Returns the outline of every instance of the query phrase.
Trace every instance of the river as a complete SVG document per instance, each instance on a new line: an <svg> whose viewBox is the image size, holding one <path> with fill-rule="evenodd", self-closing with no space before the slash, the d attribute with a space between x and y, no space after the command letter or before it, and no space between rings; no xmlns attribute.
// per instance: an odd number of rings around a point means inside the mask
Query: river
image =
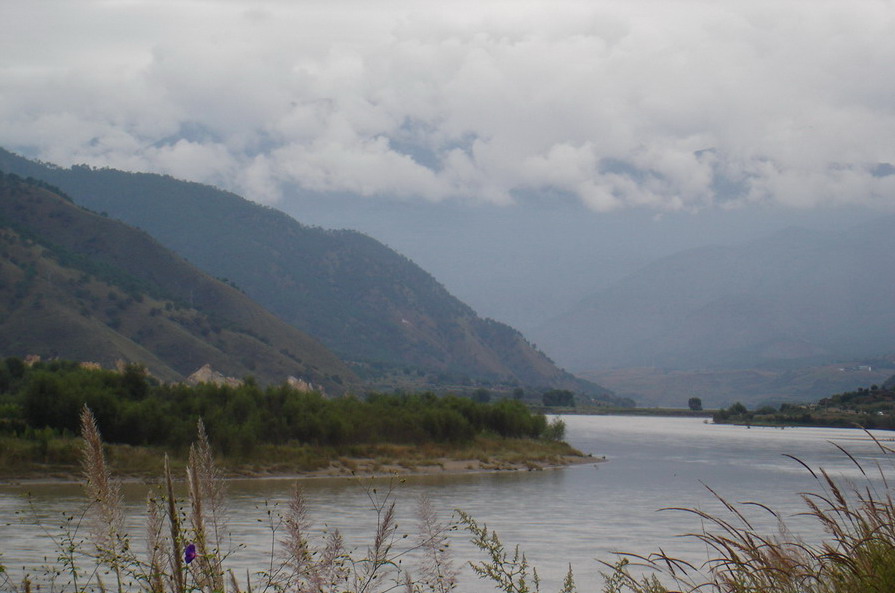
<svg viewBox="0 0 895 593"><path fill-rule="evenodd" d="M369 496L374 488L378 497L390 490L399 508L399 533L415 533L413 508L421 494L426 493L443 520L450 521L453 509L461 509L500 533L501 539L511 547L518 543L542 576L544 592L557 590L570 563L582 590L599 590L601 565L596 560L614 562L616 552L651 553L661 549L690 560L704 559L705 551L695 540L678 536L700 530L699 520L689 512L660 510L672 507L696 508L719 513L724 509L707 487L731 502L758 501L779 511L793 530L810 540L821 536L818 526L797 514L805 509L798 493L819 490L818 482L788 454L815 468L822 466L834 476L851 480L863 479L860 469L832 443L839 444L870 467L883 458L878 447L862 431L842 429L748 427L716 425L694 418L599 416L566 416L568 442L604 461L547 471L410 477L402 480L315 479L302 481L317 529L341 529L349 546L364 549L372 538L374 520ZM0 548L4 563L14 577L56 556L50 536L59 536L64 513L75 514L83 505L80 488L73 485L0 486ZM287 502L292 480L235 480L228 483L230 528L236 549L228 564L240 573L266 569L272 538L266 519L268 509L276 510ZM139 533L147 486L131 483L125 487L126 503L134 533ZM483 558L468 542L467 533L460 531L451 535L456 565ZM489 585L476 579L467 566L462 573L460 591L493 591ZM777 524L767 512L751 506L749 516L772 533ZM887 442L893 434L883 432L876 435Z"/></svg>

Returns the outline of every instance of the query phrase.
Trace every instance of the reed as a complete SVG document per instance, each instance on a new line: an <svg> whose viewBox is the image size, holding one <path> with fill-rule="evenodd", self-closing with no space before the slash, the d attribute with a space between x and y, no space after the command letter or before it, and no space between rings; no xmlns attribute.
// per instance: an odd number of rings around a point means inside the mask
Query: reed
<svg viewBox="0 0 895 593"><path fill-rule="evenodd" d="M197 428L197 439L190 449L187 471L187 480L190 497L190 520L193 544L196 548L196 579L199 590L211 593L224 590L223 547L226 528L224 498L224 483L216 466L203 422L199 420Z"/></svg>
<svg viewBox="0 0 895 593"><path fill-rule="evenodd" d="M174 593L185 593L186 589L184 570L184 553L180 514L177 505L177 500L174 493L174 482L166 454L165 459L165 487L166 497L165 501L170 532L169 574L167 579L171 585Z"/></svg>
<svg viewBox="0 0 895 593"><path fill-rule="evenodd" d="M419 523L417 531L417 546L423 552L423 556L418 577L418 585L427 587L433 593L447 593L457 587L457 579L459 572L454 566L449 549L450 543L447 534L453 527L441 523L429 497L424 494L419 500L417 510ZM423 590L420 588L408 587L408 592Z"/></svg>
<svg viewBox="0 0 895 593"><path fill-rule="evenodd" d="M382 593L403 588L407 593L448 593L456 587L455 573L446 554L446 526L440 523L428 502L420 507L421 536L416 541L397 532L394 497L390 486L382 492L372 483L366 489L377 522L370 545L360 551L347 549L339 531L327 532L318 544L311 541L312 524L303 494L297 485L285 513L268 510L272 542L269 570L246 574L243 581L224 566L229 556L239 548L227 547L230 536L227 526L224 484L214 459L209 440L201 420L197 427L197 439L191 448L185 474L187 498L179 499L175 487L176 479L167 455L164 459L163 483L154 487L147 498L146 555L136 553L124 528L120 486L107 464L100 432L92 412L86 406L81 412L82 464L87 501L83 513L68 515L62 537L53 537L58 551L57 564L45 568L45 578L36 580L29 574L16 583L0 561L0 592L29 593L35 589L51 593L107 593L106 581L110 575L117 593L255 593ZM418 571L402 561L415 555L424 558ZM87 539L78 536L83 519L91 528Z"/></svg>
<svg viewBox="0 0 895 593"><path fill-rule="evenodd" d="M123 593L124 588L123 575L124 566L131 561L129 545L123 523L122 501L119 484L112 476L106 464L101 436L92 412L85 405L81 412L81 421L83 444L83 453L82 464L85 482L85 489L89 504L88 508L91 521L91 538L96 550L98 562L109 567L114 575L118 592Z"/></svg>
<svg viewBox="0 0 895 593"><path fill-rule="evenodd" d="M686 535L703 542L709 552L706 560L698 565L661 552L645 556L625 554L603 574L602 593L895 593L895 508L887 473L891 471L893 449L875 441L885 458L870 470L846 451L841 449L867 479L859 483L836 480L822 469L815 471L796 458L817 482L817 490L802 495L806 515L820 523L828 537L823 541L811 544L793 535L780 515L772 509L758 502L732 503L709 489L727 512L721 515L690 508L667 509L693 514L705 528ZM471 565L475 573L505 593L533 593L539 590L537 573L517 547L512 554L507 551L496 534L463 513L460 519L471 534L473 542L488 559ZM777 519L777 533L765 533L755 528L745 509L758 507ZM578 591L570 570L561 590L566 593Z"/></svg>
<svg viewBox="0 0 895 593"><path fill-rule="evenodd" d="M728 517L723 517L692 509L683 509L701 519L709 528L689 535L706 544L713 554L701 567L694 567L662 553L645 559L647 566L669 578L674 585L669 591L715 591L721 593L881 593L895 591L895 509L887 476L893 450L875 441L887 463L875 463L876 482L863 464L842 449L866 479L859 483L837 480L822 469L816 471L801 463L817 482L817 491L802 494L807 516L820 523L828 537L823 541L812 544L792 535L785 522L774 510L755 502L736 505L713 493L728 511ZM779 523L778 534L760 533L746 517L743 506L758 506L774 516ZM630 587L637 593L648 589Z"/></svg>
<svg viewBox="0 0 895 593"><path fill-rule="evenodd" d="M163 481L147 497L147 548L143 556L134 550L123 526L120 488L106 462L103 442L93 414L86 408L81 412L82 462L87 501L83 512L67 513L67 529L54 540L58 548L57 565L49 567L43 580L30 574L16 582L0 563L0 589L13 592L94 593L109 591L108 581L117 592L178 593L384 593L401 590L407 593L449 593L458 589L458 571L451 560L448 533L464 525L485 559L469 563L474 573L505 593L539 593L542 583L520 547L506 548L496 533L461 511L457 522L441 523L429 500L421 500L417 509L418 523L414 537L398 533L392 484L380 490L382 482L372 482L365 488L376 520L369 546L349 550L337 529L315 536L309 505L297 484L284 511L269 505L270 559L266 570L239 576L225 567L229 557L239 549L229 543L225 491L205 430L200 421L185 472L186 498L177 498L174 472L165 456ZM792 534L781 515L758 502L733 503L712 492L726 511L717 515L697 509L668 509L691 514L703 528L687 535L703 543L709 552L703 562L696 564L660 552L646 556L624 555L614 564L607 564L602 583L592 590L615 593L895 593L895 506L889 479L894 451L877 441L883 459L872 466L841 450L867 479L857 483L838 480L822 469L812 469L797 459L818 483L814 491L803 495L806 515L818 522L828 536L821 542L806 542ZM754 526L747 509L762 509L777 520L778 530L767 534ZM559 593L576 593L580 588L570 567ZM80 535L82 519L90 528L86 540Z"/></svg>

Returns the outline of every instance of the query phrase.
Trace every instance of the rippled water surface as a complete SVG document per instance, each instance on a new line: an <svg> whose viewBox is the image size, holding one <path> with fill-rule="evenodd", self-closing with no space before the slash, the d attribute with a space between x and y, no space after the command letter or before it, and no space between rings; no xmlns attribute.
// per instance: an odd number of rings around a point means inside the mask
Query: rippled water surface
<svg viewBox="0 0 895 593"><path fill-rule="evenodd" d="M661 548L692 560L705 556L696 541L678 535L700 530L700 523L689 513L661 509L684 507L720 511L721 506L706 487L733 502L759 501L790 517L804 510L798 493L818 490L810 473L786 455L792 455L812 467L824 466L832 475L859 481L863 476L851 460L830 443L839 444L864 463L871 475L880 475L873 463L883 459L878 446L859 431L840 429L780 429L715 425L691 418L565 416L568 440L577 448L607 462L585 464L553 471L416 477L401 481L305 480L303 484L318 530L340 528L349 545L364 548L371 539L374 521L369 494L372 487L379 496L390 490L398 503L401 533L414 531L413 509L421 493L427 493L444 520L450 520L453 509L461 509L498 531L506 544L519 544L542 575L545 591L556 590L570 562L583 589L599 590L599 560L612 562L617 551L647 554ZM80 488L74 485L0 486L0 549L5 564L14 575L24 566L34 567L56 555L51 538L60 536L65 514L76 515L83 506ZM292 480L236 480L228 483L230 526L236 550L229 563L240 572L266 569L272 540L266 512L286 503ZM147 485L128 484L125 491L133 532L139 535ZM479 558L462 532L454 534L453 547L457 564ZM821 536L816 526L800 517L787 519L792 528L809 539ZM462 579L462 591L491 591L465 568ZM771 516L754 506L750 516L772 532L777 526ZM881 439L892 439L891 433L878 433Z"/></svg>

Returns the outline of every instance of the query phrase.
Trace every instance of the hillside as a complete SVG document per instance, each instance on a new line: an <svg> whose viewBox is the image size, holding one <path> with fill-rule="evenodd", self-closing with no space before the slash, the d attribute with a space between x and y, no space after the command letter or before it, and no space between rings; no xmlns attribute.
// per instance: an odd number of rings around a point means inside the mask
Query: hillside
<svg viewBox="0 0 895 593"><path fill-rule="evenodd" d="M482 383L570 389L594 395L610 395L607 390L566 373L510 326L480 317L469 307L449 294L434 278L406 258L364 234L345 230L328 230L302 225L283 213L211 187L160 176L78 166L67 169L32 162L0 150L0 169L46 181L60 187L78 203L143 229L165 245L211 275L227 279L280 318L319 339L372 382L387 380L389 374L425 374L427 382L469 384Z"/></svg>
<svg viewBox="0 0 895 593"><path fill-rule="evenodd" d="M613 285L584 299L578 306L539 328L532 336L566 366L577 371L594 371L616 367L647 367L677 369L711 369L788 368L857 360L895 351L895 309L890 305L895 291L895 235L891 231L895 218L889 217L842 234L815 232L793 228L741 245L697 248L660 259Z"/></svg>
<svg viewBox="0 0 895 593"><path fill-rule="evenodd" d="M146 234L122 223L82 209L54 191L8 174L0 178L0 317L0 351L6 356L37 355L96 362L110 368L118 360L143 364L154 375L163 380L179 380L207 363L226 375L240 378L249 375L264 383L282 383L291 375L307 380L335 394L358 381L351 370L320 343L273 316L236 289L210 277L167 250Z"/></svg>
<svg viewBox="0 0 895 593"><path fill-rule="evenodd" d="M859 427L867 429L895 429L895 389L885 384L881 387L873 383L870 388L861 388L823 398L815 403L803 404L784 403L778 407L766 406L753 411L738 403L726 409L720 410L714 414L714 421L718 423L751 424L781 426L826 426L850 428Z"/></svg>
<svg viewBox="0 0 895 593"><path fill-rule="evenodd" d="M631 397L642 407L684 407L690 397L700 397L705 408L717 409L740 402L749 407L759 407L784 403L805 403L817 400L831 393L848 392L868 385L883 383L895 370L895 354L890 356L845 363L793 368L708 369L692 370L653 368L620 368L582 373L582 375L614 391L620 396Z"/></svg>

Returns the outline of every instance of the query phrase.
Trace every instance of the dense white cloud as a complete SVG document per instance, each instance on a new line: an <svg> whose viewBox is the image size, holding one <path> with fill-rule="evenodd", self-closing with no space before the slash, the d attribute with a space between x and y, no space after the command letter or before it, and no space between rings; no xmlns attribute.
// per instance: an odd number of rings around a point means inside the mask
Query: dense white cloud
<svg viewBox="0 0 895 593"><path fill-rule="evenodd" d="M850 3L818 0L561 2L532 1L435 3L428 0L328 1L13 0L0 9L5 28L0 38L0 144L61 164L84 163L162 172L228 187L259 201L277 201L285 184L376 197L435 200L464 199L510 204L516 191L573 194L592 209L609 210L633 205L668 210L768 201L802 208L825 203L892 204L895 176L880 175L879 163L895 163L895 81L889 72L895 57L895 5L885 0Z"/></svg>

